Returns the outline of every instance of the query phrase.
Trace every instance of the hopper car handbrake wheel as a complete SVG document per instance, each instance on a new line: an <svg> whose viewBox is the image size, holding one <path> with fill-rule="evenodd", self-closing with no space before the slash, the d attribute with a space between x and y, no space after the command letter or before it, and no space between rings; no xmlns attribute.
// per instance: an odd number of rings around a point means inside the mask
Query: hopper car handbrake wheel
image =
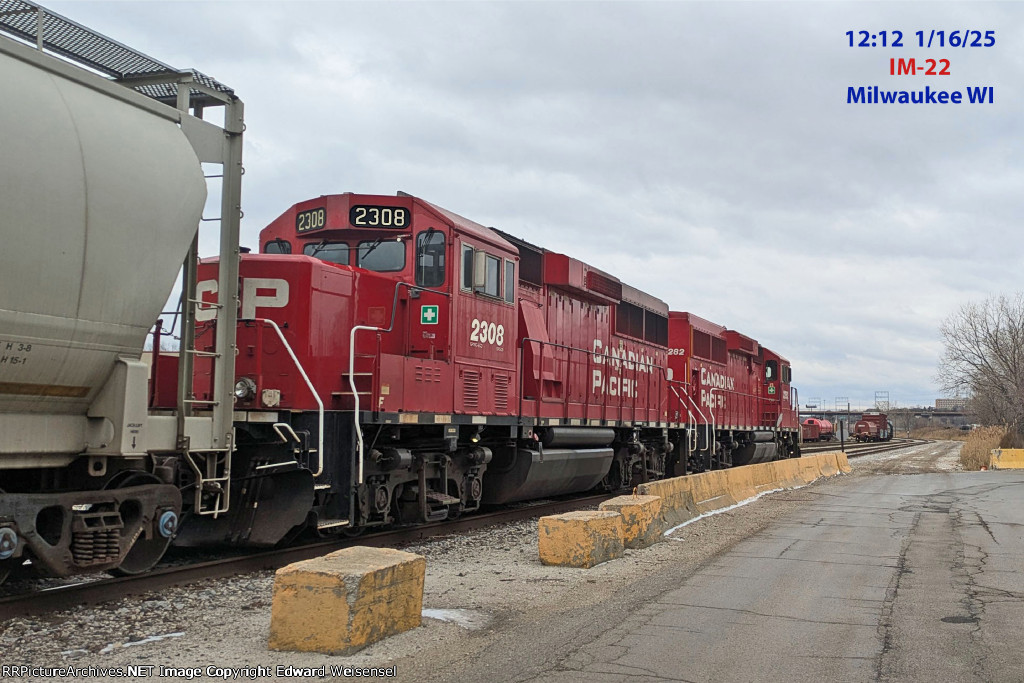
<svg viewBox="0 0 1024 683"><path fill-rule="evenodd" d="M166 536L158 530L150 538L146 538L145 534L140 535L126 554L119 567L109 570L114 576L128 576L143 573L152 569L163 556L170 544L173 533ZM144 485L163 484L164 482L154 475L143 472L133 472L121 477L117 477L107 484L107 488L125 488ZM161 519L157 519L157 526L165 522ZM173 519L175 527L178 519Z"/></svg>

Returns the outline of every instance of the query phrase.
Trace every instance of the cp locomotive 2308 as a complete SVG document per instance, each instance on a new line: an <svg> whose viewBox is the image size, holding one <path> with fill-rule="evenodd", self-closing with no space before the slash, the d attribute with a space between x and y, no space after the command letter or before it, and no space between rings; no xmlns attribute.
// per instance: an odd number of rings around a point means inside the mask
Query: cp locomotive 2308
<svg viewBox="0 0 1024 683"><path fill-rule="evenodd" d="M788 361L750 338L687 313L671 311L666 303L580 261L486 227L411 195L384 196L348 194L324 196L294 205L260 233L260 254L242 254L235 393L236 450L231 463L230 489L206 486L205 478L183 470L181 487L201 493L185 497L185 512L222 511L197 523L185 523L176 542L273 544L303 529L325 534L395 523L438 521L491 505L602 488L615 490L665 476L799 455L799 430ZM215 260L200 265L197 319L209 318L218 304ZM214 400L209 369L196 361L195 400ZM160 356L155 363L159 386L170 387L177 371L174 356ZM216 326L211 319L197 334L197 347L215 349Z"/></svg>

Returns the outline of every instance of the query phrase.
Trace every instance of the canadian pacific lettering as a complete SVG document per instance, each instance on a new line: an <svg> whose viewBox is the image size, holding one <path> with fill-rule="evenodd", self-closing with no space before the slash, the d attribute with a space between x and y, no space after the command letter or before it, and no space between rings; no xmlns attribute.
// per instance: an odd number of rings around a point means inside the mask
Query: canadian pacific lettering
<svg viewBox="0 0 1024 683"><path fill-rule="evenodd" d="M700 368L700 402L702 406L713 408L725 408L726 398L723 391L735 391L735 378L716 372L705 367Z"/></svg>
<svg viewBox="0 0 1024 683"><path fill-rule="evenodd" d="M595 366L592 371L592 391L599 395L633 397L637 396L637 373L650 373L655 363L654 358L639 351L628 349L623 345L605 347L600 339L594 339L592 362Z"/></svg>

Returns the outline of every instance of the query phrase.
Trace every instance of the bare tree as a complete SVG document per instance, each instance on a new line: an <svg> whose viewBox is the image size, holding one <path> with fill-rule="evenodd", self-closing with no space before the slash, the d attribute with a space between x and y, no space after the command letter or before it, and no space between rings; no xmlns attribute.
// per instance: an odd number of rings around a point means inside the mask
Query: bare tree
<svg viewBox="0 0 1024 683"><path fill-rule="evenodd" d="M944 390L970 397L969 409L983 424L1005 424L1024 432L1024 294L1018 293L1013 299L1003 296L990 298L980 303L968 303L946 319L939 329L946 349L940 361L938 379Z"/></svg>
<svg viewBox="0 0 1024 683"><path fill-rule="evenodd" d="M899 433L904 433L909 438L910 434L916 423L916 415L914 410L909 408L896 408L889 411L889 419L893 422L894 430Z"/></svg>

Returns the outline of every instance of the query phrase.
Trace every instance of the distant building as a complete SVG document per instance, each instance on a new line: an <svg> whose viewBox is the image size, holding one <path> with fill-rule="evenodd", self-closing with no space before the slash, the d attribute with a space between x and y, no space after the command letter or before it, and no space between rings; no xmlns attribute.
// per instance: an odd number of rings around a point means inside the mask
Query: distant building
<svg viewBox="0 0 1024 683"><path fill-rule="evenodd" d="M965 410L967 401L965 398L940 398L935 400L935 410L947 412L959 412Z"/></svg>

